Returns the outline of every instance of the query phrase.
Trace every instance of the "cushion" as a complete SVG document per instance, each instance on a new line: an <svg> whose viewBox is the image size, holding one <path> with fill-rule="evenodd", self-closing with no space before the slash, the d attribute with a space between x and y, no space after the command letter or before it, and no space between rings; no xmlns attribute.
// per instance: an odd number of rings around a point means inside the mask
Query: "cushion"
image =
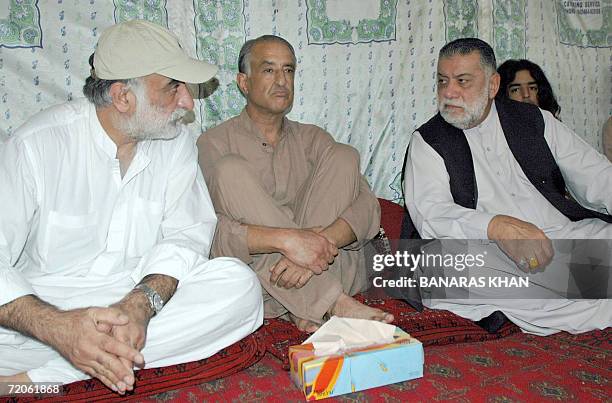
<svg viewBox="0 0 612 403"><path fill-rule="evenodd" d="M404 208L398 204L391 201L379 198L378 200L381 208L381 225L384 229L389 240L400 239L400 234L401 226L404 214Z"/></svg>
<svg viewBox="0 0 612 403"><path fill-rule="evenodd" d="M378 199L381 209L381 225L384 230L385 239L374 238L372 245L375 250L368 253L369 249L366 246L366 257L369 253L384 254L388 254L393 253L399 249L400 250L418 254L422 245L431 241L429 240L418 240L406 239L400 240L405 217L409 217L404 208L400 205L384 199ZM385 293L390 297L404 300L417 310L421 311L423 307L420 291L417 287L406 287L404 288L387 288L380 291ZM387 279L393 279L399 277L411 278L414 272L395 267L389 267L380 274Z"/></svg>

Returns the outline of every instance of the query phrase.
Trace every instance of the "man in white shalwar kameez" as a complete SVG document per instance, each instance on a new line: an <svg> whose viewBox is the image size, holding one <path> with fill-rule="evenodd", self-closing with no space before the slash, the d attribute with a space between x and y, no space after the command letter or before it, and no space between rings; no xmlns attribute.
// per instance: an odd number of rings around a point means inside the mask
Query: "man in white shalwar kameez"
<svg viewBox="0 0 612 403"><path fill-rule="evenodd" d="M492 276L501 273L506 276L521 275L522 271L534 271L530 290L498 289L498 296L471 288L469 298L432 299L423 302L433 308L446 309L472 320L479 320L499 310L526 332L544 335L562 330L577 333L612 325L612 299L569 299L557 293L566 283L570 258L554 250L551 239L606 239L609 245L603 251L603 260L609 264L612 227L609 214L612 210L612 165L605 157L593 149L548 112L511 101L504 103L492 102L500 84L493 51L486 42L473 38L463 38L445 45L440 52L437 75L438 114L414 133L408 150L404 175L405 203L416 229L423 238L479 240L479 250L487 256L485 267L473 272ZM564 260L564 270L556 271Z"/></svg>
<svg viewBox="0 0 612 403"><path fill-rule="evenodd" d="M50 108L31 118L0 148L0 348L0 382L70 382L95 377L120 395L134 388L134 368L166 366L205 358L248 335L261 325L263 312L259 282L250 269L235 258L208 259L217 218L197 163L195 140L183 127L182 118L195 104L184 83L202 83L214 77L217 67L188 57L173 34L158 25L142 21L132 21L113 26L103 33L93 56L91 75L82 89L87 98Z"/></svg>

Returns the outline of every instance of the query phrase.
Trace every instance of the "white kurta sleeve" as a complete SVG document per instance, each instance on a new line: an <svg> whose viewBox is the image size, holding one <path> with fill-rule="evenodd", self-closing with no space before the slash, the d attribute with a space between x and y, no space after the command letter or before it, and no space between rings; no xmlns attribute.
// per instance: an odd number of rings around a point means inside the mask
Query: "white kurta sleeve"
<svg viewBox="0 0 612 403"><path fill-rule="evenodd" d="M36 187L31 160L23 143L19 138L14 138L5 143L0 145L0 277L0 305L4 305L22 296L35 293L31 286L21 273L15 266L22 252L30 231L32 219L37 208Z"/></svg>
<svg viewBox="0 0 612 403"><path fill-rule="evenodd" d="M561 122L556 119L547 111L542 111L545 122L545 138L563 175L567 186L576 200L582 205L612 215L612 163L602 154L598 152Z"/></svg>
<svg viewBox="0 0 612 403"><path fill-rule="evenodd" d="M424 238L486 239L487 239L487 228L490 221L495 215L463 207L455 203L450 191L449 178L443 159L431 146L425 142L419 132L415 132L410 142L404 176L404 194L406 206L419 234Z"/></svg>
<svg viewBox="0 0 612 403"><path fill-rule="evenodd" d="M184 133L178 142L173 165L167 167L169 175L160 175L160 179L167 177L163 216L161 224L161 239L149 252L144 255L132 274L133 281L138 282L144 277L151 274L164 274L175 278L180 281L185 275L199 263L208 259L217 220L208 191L197 163L197 152L194 138Z"/></svg>

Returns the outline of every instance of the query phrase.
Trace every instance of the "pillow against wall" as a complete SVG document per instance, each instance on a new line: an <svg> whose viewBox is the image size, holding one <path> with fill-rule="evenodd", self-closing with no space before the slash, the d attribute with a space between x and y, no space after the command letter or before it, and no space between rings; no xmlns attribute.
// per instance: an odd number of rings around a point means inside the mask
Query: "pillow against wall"
<svg viewBox="0 0 612 403"><path fill-rule="evenodd" d="M399 239L400 237L401 224L404 216L404 208L398 204L385 199L380 198L378 199L381 209L381 225L384 229L388 239L393 240Z"/></svg>
<svg viewBox="0 0 612 403"><path fill-rule="evenodd" d="M408 222L412 225L410 218L404 207L390 201L383 199L379 199L379 203L381 207L381 224L388 238L390 245L390 250L384 253L394 253L399 250L418 254L423 246L433 240L423 240L419 238L409 240L405 234L406 223ZM390 297L404 300L413 308L418 311L423 311L422 298L418 287L388 287L383 290ZM384 278L390 280L402 278L412 278L415 272L408 268L388 267L382 273ZM418 233L414 232L418 238ZM379 251L376 253L383 253Z"/></svg>

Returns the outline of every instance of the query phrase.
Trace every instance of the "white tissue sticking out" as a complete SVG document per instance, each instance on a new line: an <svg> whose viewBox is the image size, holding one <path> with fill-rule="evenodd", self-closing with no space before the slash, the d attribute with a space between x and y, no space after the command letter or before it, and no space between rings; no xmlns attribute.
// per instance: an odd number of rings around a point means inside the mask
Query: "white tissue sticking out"
<svg viewBox="0 0 612 403"><path fill-rule="evenodd" d="M392 342L396 326L372 320L345 318L333 316L330 320L325 323L302 344L312 343L315 349L315 355L320 356L342 353L346 350L365 347L370 345L379 344L384 344Z"/></svg>

